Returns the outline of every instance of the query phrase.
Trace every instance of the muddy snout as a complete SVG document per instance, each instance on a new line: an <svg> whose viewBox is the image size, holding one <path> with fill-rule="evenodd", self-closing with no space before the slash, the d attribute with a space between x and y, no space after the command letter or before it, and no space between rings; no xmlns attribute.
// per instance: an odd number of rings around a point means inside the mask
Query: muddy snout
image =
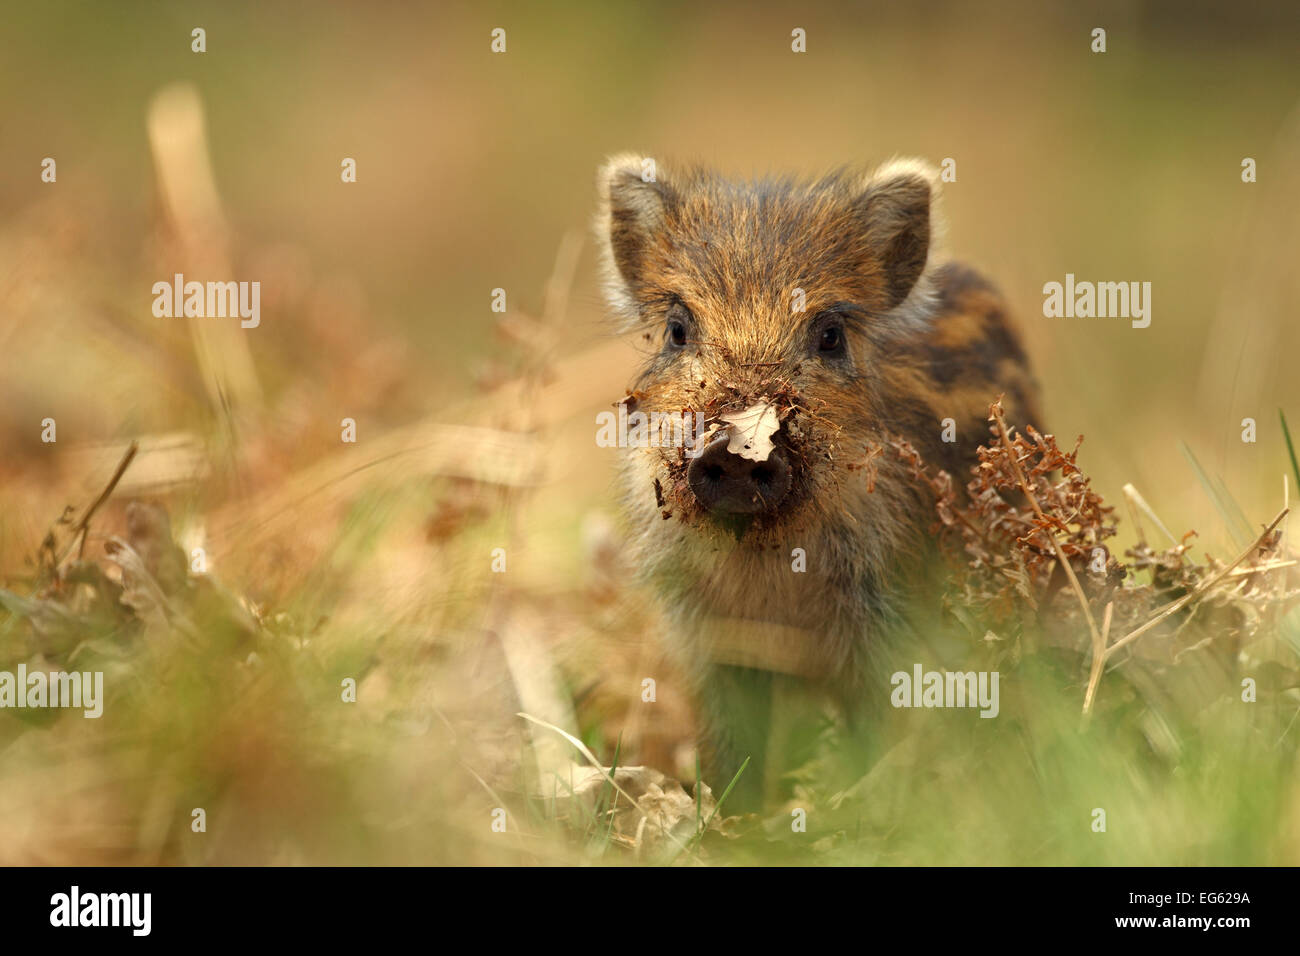
<svg viewBox="0 0 1300 956"><path fill-rule="evenodd" d="M701 506L713 513L727 515L749 515L774 510L791 488L791 470L787 457L780 447L773 447L765 460L752 460L729 450L729 436L724 432L713 438L699 456L693 459L686 472L690 489Z"/></svg>

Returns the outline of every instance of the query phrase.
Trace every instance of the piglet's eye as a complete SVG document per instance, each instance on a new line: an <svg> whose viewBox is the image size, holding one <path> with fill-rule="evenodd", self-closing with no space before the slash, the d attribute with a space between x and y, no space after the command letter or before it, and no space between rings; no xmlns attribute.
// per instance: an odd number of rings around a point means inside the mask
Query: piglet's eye
<svg viewBox="0 0 1300 956"><path fill-rule="evenodd" d="M820 334L818 347L820 352L827 353L839 352L843 347L844 339L843 332L840 327L832 325L825 328Z"/></svg>
<svg viewBox="0 0 1300 956"><path fill-rule="evenodd" d="M679 320L673 319L668 321L667 327L669 340L674 347L682 347L686 345L687 335L685 324Z"/></svg>

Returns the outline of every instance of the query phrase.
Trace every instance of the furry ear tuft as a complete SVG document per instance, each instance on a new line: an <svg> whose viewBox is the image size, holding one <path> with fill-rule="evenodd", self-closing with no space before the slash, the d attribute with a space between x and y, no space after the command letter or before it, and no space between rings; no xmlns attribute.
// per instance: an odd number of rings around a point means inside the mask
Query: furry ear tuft
<svg viewBox="0 0 1300 956"><path fill-rule="evenodd" d="M599 205L595 224L605 278L606 295L612 309L630 323L637 317L637 295L643 284L647 252L657 232L661 230L676 198L671 186L662 179L653 159L630 153L614 155L600 168L597 178Z"/></svg>
<svg viewBox="0 0 1300 956"><path fill-rule="evenodd" d="M912 294L925 273L938 223L933 208L938 197L939 177L937 171L927 163L914 159L895 159L881 166L867 181L861 200L869 243L877 250L884 273L886 293L890 308L901 306Z"/></svg>

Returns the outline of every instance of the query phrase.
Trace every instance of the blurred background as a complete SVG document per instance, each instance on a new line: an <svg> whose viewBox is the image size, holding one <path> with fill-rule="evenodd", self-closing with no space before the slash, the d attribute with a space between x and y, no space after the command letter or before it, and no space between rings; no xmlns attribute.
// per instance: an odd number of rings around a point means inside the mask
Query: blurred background
<svg viewBox="0 0 1300 956"><path fill-rule="evenodd" d="M1046 426L1067 444L1086 435L1080 463L1112 504L1132 482L1175 535L1195 528L1198 547L1226 557L1281 508L1287 459L1278 410L1300 421L1297 210L1300 206L1300 25L1293 3L903 4L136 4L4 3L0 105L0 587L29 599L42 587L40 546L67 507L84 514L133 439L141 449L92 523L85 555L103 557L103 536L127 534L127 500L163 506L183 552L200 546L229 606L249 615L229 649L164 643L142 664L127 646L124 674L102 720L41 724L0 713L0 858L7 862L502 862L568 858L521 837L504 850L475 815L503 801L493 770L520 761L517 709L541 710L610 759L621 734L626 756L686 779L693 763L690 710L667 678L653 719L639 707L639 674L662 671L653 608L626 589L612 479L615 451L593 445L593 417L624 394L641 346L616 338L604 323L591 236L595 168L609 153L630 150L747 175L877 163L897 154L956 160L957 180L944 188L948 251L992 276L1014 306L1045 390ZM923 840L892 862L1223 862L1177 828L1198 812L1185 796L1150 844L1053 854L1050 833L993 853L975 837L949 854ZM262 282L260 327L154 317L152 285L177 273ZM1042 317L1044 282L1150 281L1153 322ZM7 660L58 659L88 638L42 648L12 604L0 631ZM1300 816L1286 790L1278 799L1296 858ZM199 800L212 805L206 843L188 840ZM362 686L355 711L333 706L347 676ZM356 420L357 444L340 443L342 419ZM807 54L791 53L793 28L807 30ZM1242 158L1257 161L1258 183L1241 182ZM340 182L343 158L356 159L357 183ZM41 182L43 158L57 160L57 183ZM1107 30L1106 53L1090 52L1094 27ZM1242 443L1242 419L1256 419L1258 442ZM57 421L57 443L40 441L44 418ZM507 552L507 573L490 573L496 547ZM193 28L206 30L206 53L191 52ZM506 30L506 53L490 52L496 27ZM1270 857L1247 839L1233 853ZM499 287L509 310L491 311Z"/></svg>

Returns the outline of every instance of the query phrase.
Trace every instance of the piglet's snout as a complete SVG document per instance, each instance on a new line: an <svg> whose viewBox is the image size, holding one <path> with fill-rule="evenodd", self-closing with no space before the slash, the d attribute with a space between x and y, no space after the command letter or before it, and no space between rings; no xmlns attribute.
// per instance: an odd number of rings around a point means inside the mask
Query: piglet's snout
<svg viewBox="0 0 1300 956"><path fill-rule="evenodd" d="M774 510L789 491L791 484L791 470L787 457L779 447L773 447L765 460L752 460L729 450L729 445L735 445L725 429L713 437L703 451L689 465L687 475L689 487L701 506L716 514L745 515Z"/></svg>

